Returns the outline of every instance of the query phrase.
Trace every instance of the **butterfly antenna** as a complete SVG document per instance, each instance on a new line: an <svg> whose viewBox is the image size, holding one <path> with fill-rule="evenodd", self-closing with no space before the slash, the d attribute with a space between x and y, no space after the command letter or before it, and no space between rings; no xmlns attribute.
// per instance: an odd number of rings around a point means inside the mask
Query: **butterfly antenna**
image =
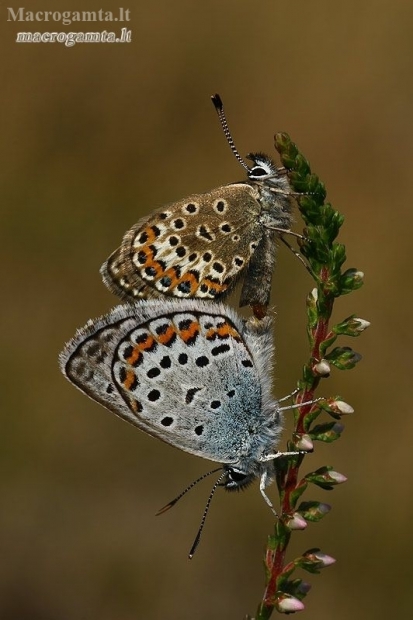
<svg viewBox="0 0 413 620"><path fill-rule="evenodd" d="M200 541L201 536L209 509L213 496L216 490L225 476L228 474L224 470L218 479L213 486L206 504L204 511L198 531L190 551L189 554L189 559L192 559Z"/></svg>
<svg viewBox="0 0 413 620"><path fill-rule="evenodd" d="M212 101L217 113L227 141L232 151L239 162L248 172L250 169L249 167L240 155L236 147L230 132L224 111L223 107L223 103L220 96L217 94L211 96Z"/></svg>
<svg viewBox="0 0 413 620"><path fill-rule="evenodd" d="M210 475L219 471L223 468L219 467L204 474L196 480L191 483L184 491L180 493L177 497L162 508L156 513L156 517L162 514L171 508L189 491L197 484L204 479Z"/></svg>

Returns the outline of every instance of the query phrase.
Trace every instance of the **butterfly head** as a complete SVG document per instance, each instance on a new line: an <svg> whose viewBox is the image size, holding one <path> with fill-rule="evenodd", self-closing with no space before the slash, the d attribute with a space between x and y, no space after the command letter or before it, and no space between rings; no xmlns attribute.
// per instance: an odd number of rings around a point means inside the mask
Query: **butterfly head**
<svg viewBox="0 0 413 620"><path fill-rule="evenodd" d="M277 169L272 159L268 156L262 153L249 153L246 158L253 162L249 169L248 176L254 180L261 179L272 176L277 173Z"/></svg>
<svg viewBox="0 0 413 620"><path fill-rule="evenodd" d="M278 168L270 157L262 153L252 153L247 155L247 159L251 160L253 165L248 168L248 179L255 182L260 181L268 185L273 185L278 188L282 182L287 183L287 179L285 174L281 174L280 168Z"/></svg>
<svg viewBox="0 0 413 620"><path fill-rule="evenodd" d="M274 466L273 461L264 463L258 462L245 461L236 465L224 465L225 478L222 484L227 491L238 491L246 488L258 478L262 479L263 475L266 481L264 486L268 486L274 478Z"/></svg>

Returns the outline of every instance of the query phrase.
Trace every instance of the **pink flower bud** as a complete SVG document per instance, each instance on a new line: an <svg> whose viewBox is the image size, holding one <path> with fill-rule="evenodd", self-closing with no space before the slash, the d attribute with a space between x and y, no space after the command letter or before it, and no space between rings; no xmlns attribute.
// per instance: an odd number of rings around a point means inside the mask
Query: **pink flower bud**
<svg viewBox="0 0 413 620"><path fill-rule="evenodd" d="M349 404L344 401L338 400L337 400L330 403L329 403L331 408L339 413L343 415L346 415L354 413L354 409Z"/></svg>
<svg viewBox="0 0 413 620"><path fill-rule="evenodd" d="M294 530L302 530L306 529L307 525L308 525L306 521L299 513L295 512L292 516L286 520L286 525L289 529Z"/></svg>
<svg viewBox="0 0 413 620"><path fill-rule="evenodd" d="M284 595L278 599L276 606L277 610L282 613L292 613L296 612L301 611L305 608L304 604L298 599L292 596Z"/></svg>

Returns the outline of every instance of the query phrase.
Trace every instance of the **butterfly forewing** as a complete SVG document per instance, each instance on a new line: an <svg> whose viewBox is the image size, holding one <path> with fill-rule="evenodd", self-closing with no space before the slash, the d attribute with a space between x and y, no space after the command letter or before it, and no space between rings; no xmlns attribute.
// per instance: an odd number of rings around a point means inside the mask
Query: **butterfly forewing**
<svg viewBox="0 0 413 620"><path fill-rule="evenodd" d="M258 338L251 338L240 319L219 304L205 304L191 301L173 302L149 301L119 307L106 316L80 330L61 355L62 370L75 385L96 401L143 430L185 451L223 463L233 462L251 451L251 438L259 434L260 425L269 423L263 412L263 403L268 397L268 387L261 379L265 365L267 374L271 352L268 345L270 336L266 330L264 347Z"/></svg>

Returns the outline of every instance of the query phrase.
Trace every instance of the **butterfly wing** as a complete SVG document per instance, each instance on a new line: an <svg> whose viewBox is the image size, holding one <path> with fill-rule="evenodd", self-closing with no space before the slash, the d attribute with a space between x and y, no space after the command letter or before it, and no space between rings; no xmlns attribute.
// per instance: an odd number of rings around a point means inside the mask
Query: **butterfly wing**
<svg viewBox="0 0 413 620"><path fill-rule="evenodd" d="M237 461L241 455L251 453L251 443L260 433L260 428L268 424L266 408L271 399L268 372L272 348L269 324L260 332L261 339L252 335L235 313L219 304L183 300L179 302L147 301L118 307L108 315L85 325L66 346L60 357L62 371L72 383L89 396L113 412L151 435L187 452L215 461L226 463Z"/></svg>
<svg viewBox="0 0 413 620"><path fill-rule="evenodd" d="M110 290L125 300L166 296L182 298L193 298L214 299L221 298L228 293L245 270L263 235L263 229L259 218L261 210L257 190L245 183L238 183L216 189L208 193L195 195L167 206L138 222L125 235L121 245L100 268L103 280Z"/></svg>

